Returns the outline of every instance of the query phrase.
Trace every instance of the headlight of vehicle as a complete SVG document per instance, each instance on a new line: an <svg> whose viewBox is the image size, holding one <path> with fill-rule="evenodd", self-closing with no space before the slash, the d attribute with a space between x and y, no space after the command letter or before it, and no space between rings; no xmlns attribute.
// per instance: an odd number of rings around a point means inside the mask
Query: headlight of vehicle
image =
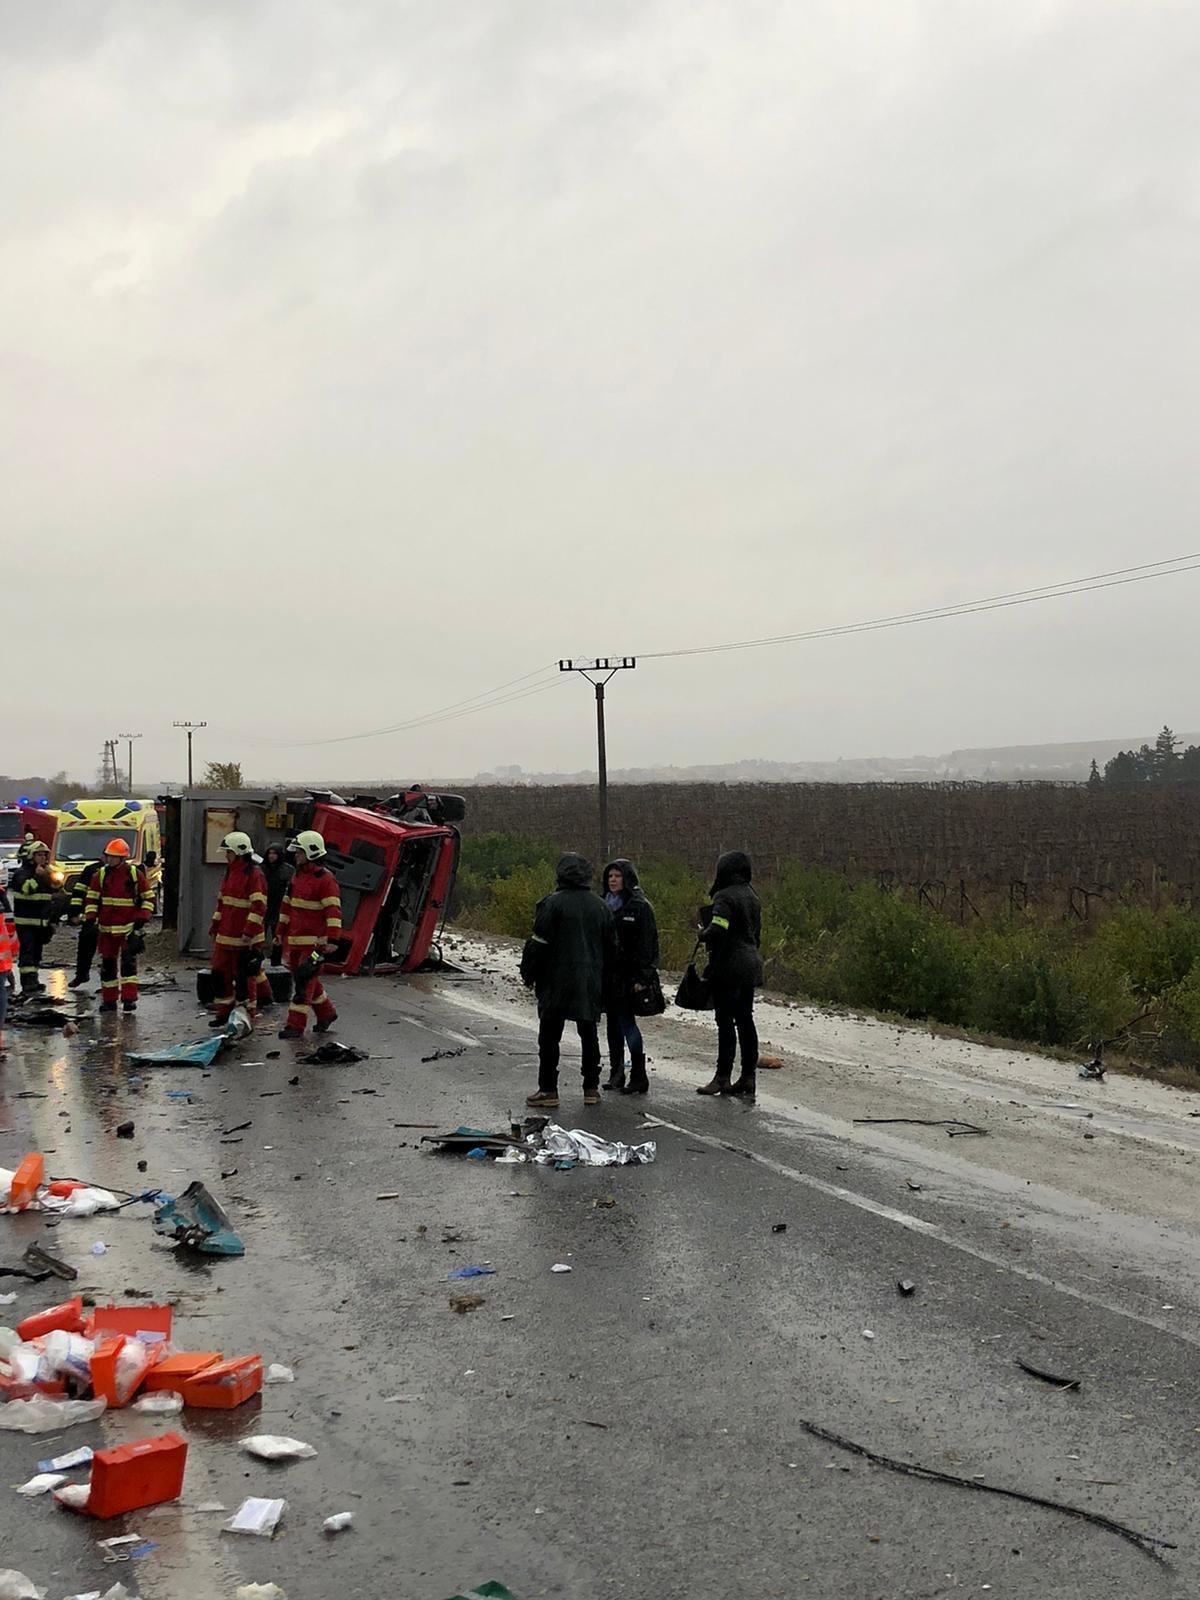
<svg viewBox="0 0 1200 1600"><path fill-rule="evenodd" d="M52 883L57 886L61 886L65 880L65 875L62 871L56 870L52 870L50 874Z"/></svg>

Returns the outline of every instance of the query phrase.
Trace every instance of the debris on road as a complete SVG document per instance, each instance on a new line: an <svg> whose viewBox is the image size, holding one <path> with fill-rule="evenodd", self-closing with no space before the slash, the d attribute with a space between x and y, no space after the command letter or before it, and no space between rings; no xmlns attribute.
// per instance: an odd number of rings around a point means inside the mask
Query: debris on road
<svg viewBox="0 0 1200 1600"><path fill-rule="evenodd" d="M989 1484L977 1478L966 1478L914 1463L908 1463L883 1455L809 1421L801 1419L799 1425L812 1436L887 1469L925 1480L999 1496L1059 1513L1091 1523L1124 1539L1155 1560L1162 1561L1161 1550L1176 1550L1177 1545L1159 1537L1141 1533L1104 1515L1022 1491Z"/></svg>
<svg viewBox="0 0 1200 1600"><path fill-rule="evenodd" d="M1081 1380L1058 1375L1032 1365L1020 1358L1016 1358L1015 1364L1024 1372L1063 1391L1079 1391L1081 1387Z"/></svg>
<svg viewBox="0 0 1200 1600"><path fill-rule="evenodd" d="M448 1597L448 1600L517 1600L516 1596L501 1583L493 1580L480 1584L469 1590L457 1592L455 1595Z"/></svg>
<svg viewBox="0 0 1200 1600"><path fill-rule="evenodd" d="M1090 1081L1103 1081L1106 1070L1102 1061L1103 1045L1096 1045L1093 1059L1080 1068L1077 1075L1079 1079Z"/></svg>
<svg viewBox="0 0 1200 1600"><path fill-rule="evenodd" d="M448 1275L449 1280L462 1279L467 1279L480 1276L495 1275L497 1269L484 1265L470 1265L453 1269Z"/></svg>
<svg viewBox="0 0 1200 1600"><path fill-rule="evenodd" d="M294 1382L294 1373L293 1369L285 1365L274 1363L267 1367L263 1383L269 1385L290 1383Z"/></svg>
<svg viewBox="0 0 1200 1600"><path fill-rule="evenodd" d="M182 1492L188 1448L186 1441L178 1434L166 1433L94 1453L90 1483L55 1491L57 1502L101 1520L178 1499Z"/></svg>
<svg viewBox="0 0 1200 1600"><path fill-rule="evenodd" d="M772 1225L772 1234L781 1234L787 1231L787 1222L778 1222Z"/></svg>
<svg viewBox="0 0 1200 1600"><path fill-rule="evenodd" d="M81 1447L75 1451L39 1462L38 1467L40 1473L67 1472L92 1463L94 1451L90 1447Z"/></svg>
<svg viewBox="0 0 1200 1600"><path fill-rule="evenodd" d="M142 1396L133 1403L131 1409L135 1412L153 1415L170 1415L183 1411L184 1403L181 1393L169 1390L150 1392Z"/></svg>
<svg viewBox="0 0 1200 1600"><path fill-rule="evenodd" d="M210 1067L229 1040L224 1033L218 1033L187 1043L168 1047L155 1051L127 1051L126 1058L129 1063L141 1066Z"/></svg>
<svg viewBox="0 0 1200 1600"><path fill-rule="evenodd" d="M614 1196L609 1195L597 1197L593 1201L593 1208L598 1209L614 1209L617 1205L617 1201Z"/></svg>
<svg viewBox="0 0 1200 1600"><path fill-rule="evenodd" d="M551 1123L542 1132L533 1159L537 1164L547 1164L566 1158L587 1166L613 1166L651 1163L656 1159L656 1144L652 1141L636 1145L608 1141L583 1129L568 1130Z"/></svg>
<svg viewBox="0 0 1200 1600"><path fill-rule="evenodd" d="M23 1484L17 1487L15 1492L25 1497L35 1497L40 1496L61 1485L67 1481L67 1474L52 1472L40 1472Z"/></svg>
<svg viewBox="0 0 1200 1600"><path fill-rule="evenodd" d="M271 1462L314 1458L318 1453L314 1447L301 1441L286 1436L256 1435L241 1439L240 1444L243 1450L259 1459Z"/></svg>
<svg viewBox="0 0 1200 1600"><path fill-rule="evenodd" d="M31 1243L26 1249L23 1256L24 1262L37 1271L56 1276L65 1281L72 1282L78 1278L78 1270L52 1255L35 1243Z"/></svg>
<svg viewBox="0 0 1200 1600"><path fill-rule="evenodd" d="M317 1064L328 1065L351 1064L369 1059L369 1052L347 1045L336 1040L327 1040L316 1049L307 1054L297 1058L302 1064Z"/></svg>
<svg viewBox="0 0 1200 1600"><path fill-rule="evenodd" d="M136 1129L134 1120L129 1120L118 1124L116 1131L116 1137L126 1139L133 1139Z"/></svg>
<svg viewBox="0 0 1200 1600"><path fill-rule="evenodd" d="M465 1053L465 1046L453 1049L435 1049L431 1054L421 1057L421 1063L426 1064L459 1057Z"/></svg>
<svg viewBox="0 0 1200 1600"><path fill-rule="evenodd" d="M261 1584L256 1583L239 1586L235 1592L235 1600L286 1600L286 1592L274 1583Z"/></svg>
<svg viewBox="0 0 1200 1600"><path fill-rule="evenodd" d="M287 1509L287 1500L255 1497L247 1497L232 1518L222 1526L223 1530L230 1533L271 1538Z"/></svg>
<svg viewBox="0 0 1200 1600"><path fill-rule="evenodd" d="M568 1273L573 1270L571 1266L563 1263L555 1263L550 1270L554 1273Z"/></svg>
<svg viewBox="0 0 1200 1600"><path fill-rule="evenodd" d="M485 1303L485 1296L478 1293L459 1293L450 1295L449 1302L451 1309L458 1314L465 1314L476 1310Z"/></svg>
<svg viewBox="0 0 1200 1600"><path fill-rule="evenodd" d="M229 1257L239 1257L245 1254L245 1244L234 1230L228 1216L202 1183L196 1180L178 1198L165 1197L153 1216L155 1231L201 1253Z"/></svg>
<svg viewBox="0 0 1200 1600"><path fill-rule="evenodd" d="M868 1125L908 1125L930 1127L945 1127L950 1137L967 1135L986 1136L988 1129L957 1119L934 1119L895 1117L860 1117L853 1119L854 1123Z"/></svg>
<svg viewBox="0 0 1200 1600"><path fill-rule="evenodd" d="M898 1281L897 1286L899 1294L903 1297L910 1297L915 1293L916 1283L911 1280L903 1279Z"/></svg>
<svg viewBox="0 0 1200 1600"><path fill-rule="evenodd" d="M13 1399L0 1406L0 1430L30 1434L52 1433L77 1424L96 1420L108 1407L104 1399L89 1400L53 1399L43 1394L36 1394L27 1399Z"/></svg>
<svg viewBox="0 0 1200 1600"><path fill-rule="evenodd" d="M333 1535L352 1528L354 1514L350 1512L342 1512L330 1516L323 1521L322 1526L324 1532L328 1535Z"/></svg>
<svg viewBox="0 0 1200 1600"><path fill-rule="evenodd" d="M45 1591L36 1587L26 1575L14 1569L2 1569L0 1573L0 1600L43 1600Z"/></svg>

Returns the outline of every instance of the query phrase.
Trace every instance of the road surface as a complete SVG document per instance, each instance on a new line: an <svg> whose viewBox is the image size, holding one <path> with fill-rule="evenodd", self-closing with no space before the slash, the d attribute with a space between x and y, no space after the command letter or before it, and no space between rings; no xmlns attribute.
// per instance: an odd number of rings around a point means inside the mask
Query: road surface
<svg viewBox="0 0 1200 1600"><path fill-rule="evenodd" d="M345 1596L439 1600L493 1577L520 1596L743 1597L1182 1596L1199 1594L1200 1274L1195 1195L1200 1099L1127 1080L1080 1084L1070 1066L786 1006L763 1014L786 1065L761 1075L758 1106L695 1097L711 1068L711 1023L678 1017L649 1025L653 1093L584 1113L568 1047L559 1122L625 1141L655 1140L654 1165L567 1172L430 1155L415 1124L505 1128L534 1084L534 1016L505 946L461 942L462 976L332 981L341 1038L372 1053L356 1067L302 1066L266 1025L208 1071L130 1068L123 1046L175 1042L206 1032L183 966L177 988L146 995L138 1019L94 1018L94 1000L66 998L86 1018L76 1038L12 1029L0 1100L0 1167L39 1146L50 1170L132 1192L203 1179L226 1204L247 1245L244 1260L188 1262L152 1233L148 1206L50 1228L35 1216L0 1217L0 1264L37 1238L80 1268L79 1286L99 1300L171 1299L179 1345L286 1362L296 1375L247 1408L164 1419L119 1413L48 1439L0 1433L0 1557L58 1599L122 1583L147 1600L211 1600L251 1581L278 1583L292 1600ZM183 1501L99 1526L13 1492L45 1455L159 1432L181 1421L190 1449ZM1179 1546L1161 1564L1110 1531L1060 1513L887 1470L805 1431L806 1421L884 1456L1095 1511ZM272 1542L223 1534L221 1524L249 1494L287 1498L283 1530ZM237 1449L250 1432L287 1434L316 1446L317 1458L270 1468ZM0 1279L11 1322L61 1297L54 1287ZM132 1530L157 1546L144 1560L105 1566L95 1540ZM854 1123L865 1116L965 1120L988 1131L954 1137L943 1127ZM1021 1372L1018 1359L1080 1381L1065 1393ZM477 1311L455 1314L449 1295L464 1287L485 1295ZM447 1276L467 1263L496 1269L465 1287ZM322 1520L352 1510L353 1531L328 1538Z"/></svg>

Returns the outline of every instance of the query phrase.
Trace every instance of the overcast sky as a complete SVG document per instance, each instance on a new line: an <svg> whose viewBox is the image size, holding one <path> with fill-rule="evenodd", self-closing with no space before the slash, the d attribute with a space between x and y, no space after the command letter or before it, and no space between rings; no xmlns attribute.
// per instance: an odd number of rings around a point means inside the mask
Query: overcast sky
<svg viewBox="0 0 1200 1600"><path fill-rule="evenodd" d="M156 781L184 771L175 718L207 719L197 754L240 761L253 776L466 775L501 764L573 770L594 759L590 691L576 678L496 709L392 736L299 746L420 716L572 654L662 649L823 626L1062 579L1200 548L1197 500L1200 8L1167 0L726 0L0 0L0 226L5 709L0 770L93 773L106 735L141 729L138 769ZM611 764L884 755L1195 725L1197 573L1102 594L865 637L642 665L611 690Z"/></svg>

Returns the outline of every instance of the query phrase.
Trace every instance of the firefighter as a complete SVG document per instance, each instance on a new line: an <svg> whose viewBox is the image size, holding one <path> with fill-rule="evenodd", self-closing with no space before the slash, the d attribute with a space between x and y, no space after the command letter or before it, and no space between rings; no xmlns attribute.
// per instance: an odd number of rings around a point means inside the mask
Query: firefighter
<svg viewBox="0 0 1200 1600"><path fill-rule="evenodd" d="M97 923L83 920L88 889L102 863L98 860L86 864L73 882L70 893L68 916L69 925L79 927L76 951L76 964L75 975L68 983L69 988L78 988L90 982L92 964L96 954L98 935Z"/></svg>
<svg viewBox="0 0 1200 1600"><path fill-rule="evenodd" d="M38 976L42 952L53 931L54 920L52 911L54 888L50 872L50 850L44 842L34 840L27 844L23 860L18 868L13 889L13 911L19 946L19 965L22 995L29 995L46 989Z"/></svg>
<svg viewBox="0 0 1200 1600"><path fill-rule="evenodd" d="M338 1016L322 986L319 974L323 960L335 956L342 927L340 893L335 876L322 864L327 851L322 835L310 830L299 833L289 847L296 857L296 870L282 902L276 936L286 964L293 974L293 997L280 1038L297 1039L304 1035L310 1013L315 1017L315 1032L326 1033Z"/></svg>
<svg viewBox="0 0 1200 1600"><path fill-rule="evenodd" d="M144 869L129 860L129 846L123 839L113 838L105 847L104 858L86 893L85 922L96 923L101 970L101 1013L117 1010L118 985L123 1010L128 1013L136 1012L138 995L138 957L145 945L143 930L153 912L155 896Z"/></svg>
<svg viewBox="0 0 1200 1600"><path fill-rule="evenodd" d="M209 930L213 949L211 967L217 986L213 1027L224 1027L236 999L244 1001L252 1018L256 1014L260 987L265 981L261 972L265 936L264 921L267 903L267 884L250 838L245 832L234 831L221 841L228 863Z"/></svg>

